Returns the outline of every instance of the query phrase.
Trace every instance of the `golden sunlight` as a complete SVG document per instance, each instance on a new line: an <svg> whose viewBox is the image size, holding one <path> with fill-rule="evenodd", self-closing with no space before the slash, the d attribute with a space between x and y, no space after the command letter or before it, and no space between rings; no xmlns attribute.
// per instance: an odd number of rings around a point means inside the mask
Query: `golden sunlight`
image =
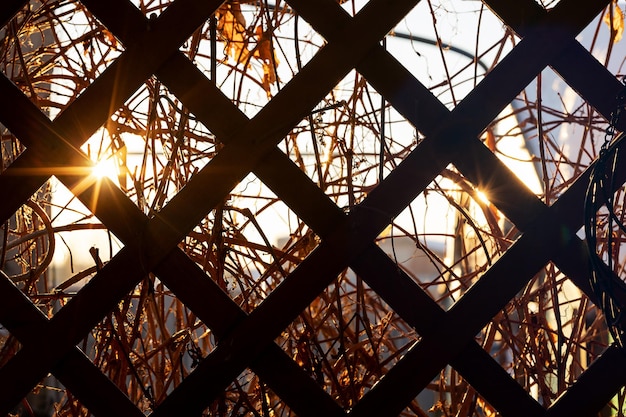
<svg viewBox="0 0 626 417"><path fill-rule="evenodd" d="M114 162L111 158L107 158L96 162L92 169L91 175L98 179L102 179L107 176L110 179L115 180L117 177L117 168Z"/></svg>
<svg viewBox="0 0 626 417"><path fill-rule="evenodd" d="M482 191L480 190L476 190L476 196L485 204L490 204L490 202L487 195Z"/></svg>

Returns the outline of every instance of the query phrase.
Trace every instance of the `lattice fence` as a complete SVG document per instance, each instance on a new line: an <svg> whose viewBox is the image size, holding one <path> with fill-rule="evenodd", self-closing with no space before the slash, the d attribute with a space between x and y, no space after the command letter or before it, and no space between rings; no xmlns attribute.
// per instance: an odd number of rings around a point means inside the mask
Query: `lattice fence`
<svg viewBox="0 0 626 417"><path fill-rule="evenodd" d="M537 196L499 159L485 135L499 115L548 66L584 99L591 127L609 119L622 84L575 39L580 31L604 13L617 14L607 0L562 0L548 8L532 0L484 0L484 4L512 30L514 43L465 96L444 104L388 51L380 41L419 3L415 0L370 0L358 11L332 0L291 0L275 5L240 2L275 17L280 12L305 22L327 42L292 67L293 77L278 88L276 46L267 21L260 31L237 29L240 7L211 0L177 0L173 2L141 2L142 10L126 0L41 1L4 0L0 6L0 23L4 28L4 76L0 77L0 121L3 125L3 172L0 178L4 230L3 263L8 257L9 230L22 220L39 239L53 229L41 204L50 193L48 179L54 175L118 240L121 248L105 263L94 249L94 268L52 288L45 288L50 260L42 253L18 275L0 278L0 320L6 333L0 366L0 414L11 413L32 390L40 391L49 373L58 379L65 397L57 412L63 415L221 415L376 416L421 415L586 416L621 408L626 358L588 319L587 299L596 300L589 287L588 259L580 233L590 156L554 193ZM433 192L433 182L443 175L489 196L486 212L508 220L508 235L476 245L489 253L464 282L468 290L448 292L447 306L378 245L387 228L420 195ZM413 144L394 155L391 143L359 192L322 172L320 161L308 171L300 162L295 137L319 118L347 104L327 98L354 69L416 133ZM93 148L82 145L104 126L111 137L134 130L148 141L151 118L168 117L192 128L171 134L174 145L162 145L165 163L150 155L173 186L166 193L155 176L150 197L145 175L125 171L117 181L93 176ZM269 261L233 254L253 245L237 245L236 222L224 220L234 190L253 173L299 222L299 239L280 249L266 244ZM55 11L60 26L73 9L85 14L85 26L99 29L76 35L83 59L76 73L25 70L28 61L8 47L37 35L37 24L25 35L18 25L37 13L46 16ZM585 328L588 339L567 342L562 330L544 337L551 357L531 352L540 336L513 330L507 342L505 329L518 311L516 329L534 329L523 297L551 267L561 273L555 292L571 281L585 294L567 326ZM226 95L211 78L219 62L196 57L200 41L215 53L217 36L232 31L225 49L260 70L258 85L265 103L249 115L242 111L246 97ZM263 271L243 286L248 297L230 287L248 263L264 264ZM55 91L57 101L39 91L47 76L73 80ZM518 371L497 352L534 358L533 370ZM160 105L137 111L129 102L141 88ZM346 144L347 178L357 178L354 147ZM185 152L199 160L177 171L176 156ZM325 320L339 328L339 336L317 335ZM188 150L208 137L215 138L201 155ZM256 36L256 46L238 44L237 33ZM146 125L132 125L133 112L145 111ZM417 396L429 390L439 396L426 405ZM256 221L250 210L238 209L246 224ZM72 294L68 288L85 277L89 282ZM316 327L305 327L317 309L321 312ZM385 121L371 122L383 139ZM348 189L346 201L334 197L336 189ZM440 277L450 277L454 266L444 266ZM348 311L364 323L350 325ZM49 53L63 55L61 41ZM158 330L142 327L147 316ZM158 315L155 305L172 305ZM359 365L344 358L361 356ZM118 159L124 146L111 150ZM40 27L43 40L51 28ZM108 63L99 68L93 57ZM162 358L159 368L150 358ZM164 338L157 345L151 334Z"/></svg>

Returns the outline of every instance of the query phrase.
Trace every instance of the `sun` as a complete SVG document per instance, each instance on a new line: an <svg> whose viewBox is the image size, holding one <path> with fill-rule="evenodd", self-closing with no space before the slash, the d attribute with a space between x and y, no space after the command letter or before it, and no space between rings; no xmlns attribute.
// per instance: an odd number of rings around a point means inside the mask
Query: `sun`
<svg viewBox="0 0 626 417"><path fill-rule="evenodd" d="M91 171L91 175L100 180L104 178L115 179L117 176L117 168L114 163L112 159L108 158L96 162Z"/></svg>
<svg viewBox="0 0 626 417"><path fill-rule="evenodd" d="M476 190L476 195L481 202L485 204L491 204L489 199L486 193L480 190Z"/></svg>

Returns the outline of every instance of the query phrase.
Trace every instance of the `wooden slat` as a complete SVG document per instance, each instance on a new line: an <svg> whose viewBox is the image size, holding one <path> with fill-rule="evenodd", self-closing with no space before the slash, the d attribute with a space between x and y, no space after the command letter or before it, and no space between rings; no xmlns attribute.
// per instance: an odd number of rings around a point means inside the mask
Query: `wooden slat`
<svg viewBox="0 0 626 417"><path fill-rule="evenodd" d="M179 0L166 10L155 27L160 36L148 33L136 10L117 21L111 3L84 1L114 28L120 40L138 38L112 67L52 124L31 110L21 115L4 104L0 111L29 150L8 170L11 175L36 166L34 161L43 160L44 174L30 177L0 176L0 191L20 187L1 213L8 217L63 160L82 167L90 164L76 148L154 71L227 146L156 218L149 220L109 182L99 193L88 186L80 196L85 201L97 197L111 197L92 209L127 245L88 286L50 321L35 319L36 335L21 334L27 344L0 372L0 381L25 375L29 382L8 389L10 400L0 399L0 410L49 369L64 374L74 386L81 376L66 368L65 359L77 354L72 346L149 270L154 270L175 293L223 339L219 346L154 414L159 415L200 411L247 365L272 382L272 388L300 415L343 415L343 411L310 380L303 379L304 394L288 384L289 377L270 374L277 366L296 378L304 377L302 371L272 340L343 269L350 264L423 338L351 412L355 415L395 415L448 363L452 363L504 416L540 415L543 411L472 338L515 293L551 257L584 288L584 259L567 260L572 250L581 250L582 242L573 235L581 217L570 209L579 206L584 175L549 209L536 198L475 137L531 78L547 64L551 64L580 94L606 116L611 107L607 99L620 86L572 37L607 1L563 0L548 14L531 1L510 4L496 0L489 0L491 7L526 38L451 113L375 42L409 9L411 2L373 2L354 21L334 2L289 1L331 42L254 120L248 120L176 50L184 35L190 9L200 22L219 2ZM447 314L403 273L371 241L451 160L478 186L490 191L496 205L526 233ZM354 65L404 116L429 137L347 217L274 145L311 109L346 71ZM251 169L324 238L322 244L248 317L176 247L176 243ZM550 410L548 414L563 415L577 411L577 393L590 389L615 358L609 349ZM595 390L585 412L598 410L623 381L616 376ZM38 343L63 329L72 329L43 355ZM81 386L75 388L100 413L106 414L106 406ZM500 392L478 373L484 369L510 389ZM84 177L59 174L66 184L77 185ZM6 296L29 316L33 311L25 304ZM193 77L176 80L176 69L182 68ZM0 80L0 92L20 94ZM208 91L190 88L194 76ZM221 120L208 108L225 108ZM572 69L572 61L580 61L584 69L579 72ZM318 407L306 412L306 403L313 399ZM562 225L571 231L565 240L561 239ZM592 74L600 81L596 84L584 79ZM130 68L130 73L118 79L122 69ZM211 298L210 306L202 305L203 297ZM112 389L105 380L102 389ZM399 83L405 91L397 94Z"/></svg>

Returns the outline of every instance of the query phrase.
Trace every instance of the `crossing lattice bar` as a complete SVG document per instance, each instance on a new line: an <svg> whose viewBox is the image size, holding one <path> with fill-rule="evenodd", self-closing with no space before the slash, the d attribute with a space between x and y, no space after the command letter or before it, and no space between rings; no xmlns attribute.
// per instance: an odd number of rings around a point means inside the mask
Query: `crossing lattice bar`
<svg viewBox="0 0 626 417"><path fill-rule="evenodd" d="M122 53L53 121L7 76L0 77L0 121L26 148L0 175L1 219L6 223L53 174L125 245L77 294L49 318L3 274L0 280L0 322L20 343L20 348L0 369L0 414L7 414L50 372L95 416L144 415L143 411L80 350L80 343L149 274L154 274L220 341L177 386L152 407L150 416L200 415L248 368L298 416L397 416L450 365L502 416L537 416L596 415L625 383L626 358L615 348L608 347L553 404L542 404L504 369L474 337L551 261L594 302L588 281L587 256L578 234L588 174L583 173L549 205L539 198L479 138L497 116L545 67L550 67L607 121L622 84L575 39L579 32L605 10L610 1L562 0L548 12L535 1L482 1L522 40L450 111L379 42L418 4L417 0L371 0L353 17L335 0L288 0L286 4L328 42L254 116L249 118L179 48L223 5L221 0L175 0L158 16L147 16L127 0L83 0L79 2L124 45ZM492 262L460 299L446 311L375 243L385 228L451 164L492 202L518 231L514 242ZM351 70L355 69L390 105L425 137L387 176L349 209L340 208L278 145ZM220 147L213 159L197 170L181 190L159 209L146 214L111 180L89 181L92 160L80 148L151 76L159 80L219 141ZM343 407L276 342L280 334L349 267L420 336L394 365L350 407ZM240 307L181 247L180 242L252 172L316 234L320 243L250 312ZM27 2L14 0L0 4L0 24L6 25ZM71 172L66 167L84 169Z"/></svg>

